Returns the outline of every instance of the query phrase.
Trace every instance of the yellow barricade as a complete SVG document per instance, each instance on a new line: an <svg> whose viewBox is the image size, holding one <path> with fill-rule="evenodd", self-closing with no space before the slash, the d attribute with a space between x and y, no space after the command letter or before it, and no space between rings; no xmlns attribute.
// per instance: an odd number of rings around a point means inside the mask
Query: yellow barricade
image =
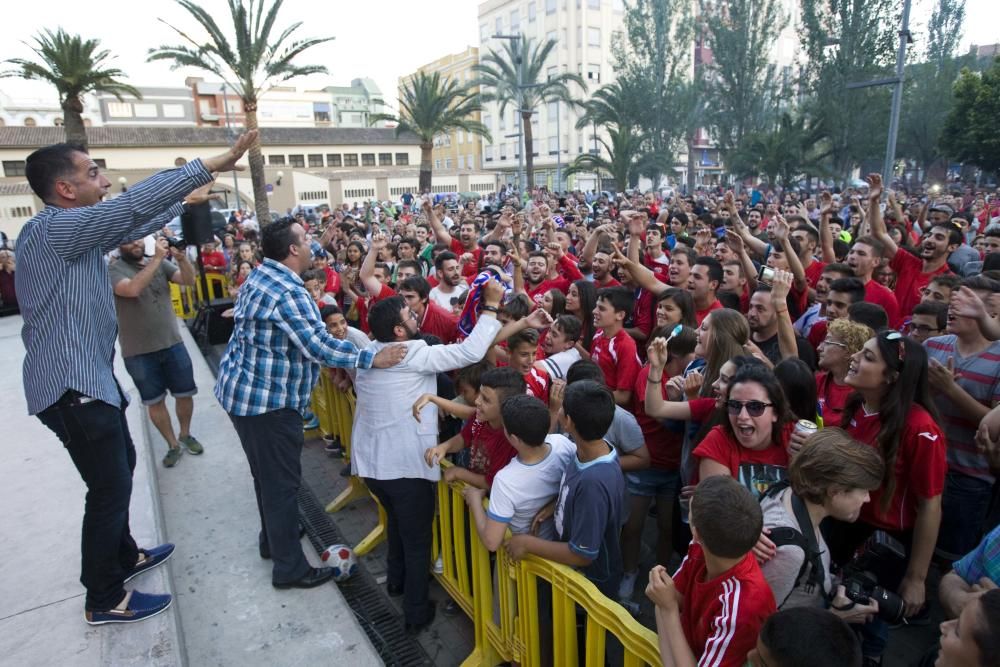
<svg viewBox="0 0 1000 667"><path fill-rule="evenodd" d="M345 463L349 465L351 440L356 399L353 390L342 391L337 388L324 370L320 376L320 380L312 394L312 407L320 422L320 430L325 434L339 439L344 452ZM379 521L376 527L354 547L355 553L360 556L368 553L386 539L386 514L378 500L371 494L362 480L353 475L349 479L347 488L325 507L325 511L329 513L337 512L359 498L371 497L376 503L379 515Z"/></svg>
<svg viewBox="0 0 1000 667"><path fill-rule="evenodd" d="M511 561L503 549L498 550L492 569L489 552L479 539L461 492L464 483L448 484L442 481L438 487L438 512L434 533L435 554L440 554L444 570L435 576L449 594L473 621L475 628L475 648L462 665L491 667L502 662L514 661L525 667L540 667L543 663L542 644L551 644L552 664L604 667L608 633L612 634L623 647L625 667L661 664L656 634L631 617L619 604L609 599L581 574L566 566L532 556L516 563ZM538 580L546 581L551 589L552 622L540 625ZM577 629L577 606L581 609L585 625L584 656L578 656ZM551 627L552 635L550 643L539 631L539 627ZM494 603L494 567L497 599Z"/></svg>
<svg viewBox="0 0 1000 667"><path fill-rule="evenodd" d="M205 272L205 285L209 294L205 294L202 281L199 275L196 279L196 287L199 299L206 302L216 299L225 299L229 297L228 287L229 283L227 275L209 272Z"/></svg>
<svg viewBox="0 0 1000 667"><path fill-rule="evenodd" d="M172 305L175 313L179 317L183 319L188 319L192 318L196 315L195 298L195 292L193 287L182 286L175 283L171 282L170 287Z"/></svg>

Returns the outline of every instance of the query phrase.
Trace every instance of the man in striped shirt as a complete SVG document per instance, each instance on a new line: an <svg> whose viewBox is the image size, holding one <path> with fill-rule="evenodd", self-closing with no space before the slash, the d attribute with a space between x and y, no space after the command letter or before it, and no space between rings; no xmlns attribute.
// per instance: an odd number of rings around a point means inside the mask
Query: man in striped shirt
<svg viewBox="0 0 1000 667"><path fill-rule="evenodd" d="M139 549L130 534L128 514L136 456L125 418L126 399L113 374L114 345L117 329L113 297L104 255L120 245L155 232L183 211L182 200L192 204L206 202L214 171L231 171L256 137L256 130L240 137L230 149L216 157L192 161L181 168L160 172L111 200L101 202L111 184L80 144L58 144L37 150L26 159L26 176L33 191L47 206L20 231L16 287L24 320L22 335L26 350L23 374L28 409L61 439L88 488L82 531L82 584L86 587L85 620L91 624L141 621L165 610L172 601L170 595L152 595L123 589L126 580L167 560L174 548L169 544L147 550Z"/></svg>
<svg viewBox="0 0 1000 667"><path fill-rule="evenodd" d="M344 368L387 368L401 361L407 349L401 345L388 346L377 352L357 349L351 342L340 340L327 333L316 304L304 286L300 273L311 267L312 251L304 228L292 218L283 218L264 228L262 235L263 262L241 287L234 308L235 328L220 365L214 394L229 415L240 438L251 469L260 517L259 551L262 558L273 559L272 585L279 589L316 587L332 578L333 568L312 568L306 560L300 542L297 495L301 480L300 458L304 441L302 420L319 375L320 365Z"/></svg>

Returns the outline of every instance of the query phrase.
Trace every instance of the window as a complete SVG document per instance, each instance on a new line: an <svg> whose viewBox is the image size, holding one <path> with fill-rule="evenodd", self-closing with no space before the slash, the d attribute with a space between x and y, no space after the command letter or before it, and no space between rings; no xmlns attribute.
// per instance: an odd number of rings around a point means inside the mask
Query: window
<svg viewBox="0 0 1000 667"><path fill-rule="evenodd" d="M395 153L395 162L397 166L408 166L409 164L408 157L408 153Z"/></svg>
<svg viewBox="0 0 1000 667"><path fill-rule="evenodd" d="M482 118L482 122L489 130L492 126L492 119L491 115L483 113Z"/></svg>
<svg viewBox="0 0 1000 667"><path fill-rule="evenodd" d="M500 143L499 146L499 160L507 160L507 143Z"/></svg>
<svg viewBox="0 0 1000 667"><path fill-rule="evenodd" d="M62 118L60 117L56 117L53 121L54 126L58 127L62 127L64 126L64 122Z"/></svg>
<svg viewBox="0 0 1000 667"><path fill-rule="evenodd" d="M499 131L506 131L506 110L504 110L499 113Z"/></svg>
<svg viewBox="0 0 1000 667"><path fill-rule="evenodd" d="M357 154L344 154L344 166L349 167L356 167L359 163Z"/></svg>
<svg viewBox="0 0 1000 667"><path fill-rule="evenodd" d="M321 191L310 191L300 193L299 198L303 200L310 201L314 201L319 200L326 199L327 192Z"/></svg>
<svg viewBox="0 0 1000 667"><path fill-rule="evenodd" d="M269 165L273 165L284 166L286 163L284 155L268 155L268 161Z"/></svg>
<svg viewBox="0 0 1000 667"><path fill-rule="evenodd" d="M451 169L452 167L452 159L450 158L446 158L444 164L444 168L447 169Z"/></svg>
<svg viewBox="0 0 1000 667"><path fill-rule="evenodd" d="M326 157L327 163L327 167L341 167L342 163L341 154L327 154Z"/></svg>
<svg viewBox="0 0 1000 667"><path fill-rule="evenodd" d="M493 161L493 145L488 145L484 147L485 161L489 162Z"/></svg>
<svg viewBox="0 0 1000 667"><path fill-rule="evenodd" d="M331 121L330 108L330 104L325 102L313 102L314 122L327 123Z"/></svg>
<svg viewBox="0 0 1000 667"><path fill-rule="evenodd" d="M589 83L598 84L600 83L600 64L588 64L586 78Z"/></svg>
<svg viewBox="0 0 1000 667"><path fill-rule="evenodd" d="M289 155L289 165L292 167L305 168L305 162L304 155L299 154L297 155Z"/></svg>
<svg viewBox="0 0 1000 667"><path fill-rule="evenodd" d="M114 118L129 118L133 116L132 107L131 103L123 102L108 102L108 116ZM210 109L203 109L203 113L210 113ZM203 100L203 105L209 100Z"/></svg>
<svg viewBox="0 0 1000 667"><path fill-rule="evenodd" d="M434 161L434 168L436 169L440 169L441 167L441 161L442 160L438 159Z"/></svg>
<svg viewBox="0 0 1000 667"><path fill-rule="evenodd" d="M553 155L558 153L558 137L550 136L548 139L548 151L549 155Z"/></svg>
<svg viewBox="0 0 1000 667"><path fill-rule="evenodd" d="M375 166L376 162L375 153L363 153L361 156L362 166Z"/></svg>
<svg viewBox="0 0 1000 667"><path fill-rule="evenodd" d="M495 20L495 34L503 34L503 21L502 17L497 17Z"/></svg>
<svg viewBox="0 0 1000 667"><path fill-rule="evenodd" d="M323 167L324 163L323 154L308 154L308 163L309 167Z"/></svg>
<svg viewBox="0 0 1000 667"><path fill-rule="evenodd" d="M163 117L168 118L185 118L185 107L181 104L163 104L162 109Z"/></svg>
<svg viewBox="0 0 1000 667"><path fill-rule="evenodd" d="M557 11L557 0L545 0L546 12L547 16L553 14Z"/></svg>
<svg viewBox="0 0 1000 667"><path fill-rule="evenodd" d="M557 122L558 114L558 103L554 101L547 103L547 117L548 123L553 125Z"/></svg>
<svg viewBox="0 0 1000 667"><path fill-rule="evenodd" d="M558 66L549 66L546 70L546 79L551 80L558 76L559 71L558 70Z"/></svg>
<svg viewBox="0 0 1000 667"><path fill-rule="evenodd" d="M550 31L546 33L546 41L556 41L557 39L557 32L555 31Z"/></svg>
<svg viewBox="0 0 1000 667"><path fill-rule="evenodd" d="M25 174L26 161L22 160L17 160L13 161L3 161L2 164L5 177L24 176Z"/></svg>
<svg viewBox="0 0 1000 667"><path fill-rule="evenodd" d="M486 193L493 192L494 188L493 184L489 183L477 183L470 186L471 190L482 193Z"/></svg>
<svg viewBox="0 0 1000 667"><path fill-rule="evenodd" d="M539 155L540 145L540 139L532 139L532 155L535 156Z"/></svg>
<svg viewBox="0 0 1000 667"><path fill-rule="evenodd" d="M480 42L482 43L486 42L489 37L488 24L480 24Z"/></svg>
<svg viewBox="0 0 1000 667"><path fill-rule="evenodd" d="M372 188L355 188L353 189L348 189L344 190L344 197L347 198L358 199L374 197L376 191Z"/></svg>
<svg viewBox="0 0 1000 667"><path fill-rule="evenodd" d="M587 34L588 36L588 46L597 47L601 47L601 32L599 28L588 28Z"/></svg>
<svg viewBox="0 0 1000 667"><path fill-rule="evenodd" d="M135 103L133 106L134 113L136 117L141 117L154 118L158 116L157 107L156 105L147 103L143 104L139 103Z"/></svg>
<svg viewBox="0 0 1000 667"><path fill-rule="evenodd" d="M510 30L512 34L517 34L520 30L520 22L519 11L515 9L511 11L510 16Z"/></svg>
<svg viewBox="0 0 1000 667"><path fill-rule="evenodd" d="M465 168L465 156L461 154L458 158L458 169L461 169L460 170Z"/></svg>
<svg viewBox="0 0 1000 667"><path fill-rule="evenodd" d="M600 0L587 0L587 5L588 9L596 10L600 10Z"/></svg>
<svg viewBox="0 0 1000 667"><path fill-rule="evenodd" d="M461 130L457 132L457 143L459 144L463 144L464 142L464 135L462 131Z"/></svg>
<svg viewBox="0 0 1000 667"><path fill-rule="evenodd" d="M528 20L530 22L534 22L536 19L536 6L535 2L529 2L527 10Z"/></svg>

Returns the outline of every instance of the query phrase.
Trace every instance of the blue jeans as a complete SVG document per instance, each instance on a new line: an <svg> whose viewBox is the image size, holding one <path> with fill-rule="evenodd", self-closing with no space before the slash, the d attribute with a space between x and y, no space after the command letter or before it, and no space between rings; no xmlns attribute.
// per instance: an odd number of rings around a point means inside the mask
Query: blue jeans
<svg viewBox="0 0 1000 667"><path fill-rule="evenodd" d="M190 397L198 392L194 381L192 362L183 343L178 343L170 347L149 353L123 358L125 367L135 383L144 405L156 405L164 400L168 389L174 397Z"/></svg>
<svg viewBox="0 0 1000 667"><path fill-rule="evenodd" d="M937 544L937 551L941 557L954 561L971 551L977 546L984 532L987 515L992 496L992 485L984 481L959 473L951 471L947 473L946 484L942 499L942 519Z"/></svg>
<svg viewBox="0 0 1000 667"><path fill-rule="evenodd" d="M124 581L135 567L140 552L129 531L129 508L136 454L127 426L124 397L121 409L96 400L80 404L80 394L69 390L59 401L36 415L40 421L57 435L64 445L87 487L81 539L82 564L80 581L86 589L85 609L89 611L106 611L118 605L125 596Z"/></svg>

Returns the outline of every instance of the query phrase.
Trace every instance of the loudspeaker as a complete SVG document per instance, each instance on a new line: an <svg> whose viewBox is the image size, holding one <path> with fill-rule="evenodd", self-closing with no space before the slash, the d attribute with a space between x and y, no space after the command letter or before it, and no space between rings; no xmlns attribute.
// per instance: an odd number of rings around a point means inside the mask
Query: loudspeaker
<svg viewBox="0 0 1000 667"><path fill-rule="evenodd" d="M192 333L196 339L209 345L220 345L227 344L234 330L234 319L230 317L223 317L222 313L233 306L233 300L221 300L214 302L200 309L192 326Z"/></svg>
<svg viewBox="0 0 1000 667"><path fill-rule="evenodd" d="M207 203L192 205L185 205L185 210L181 216L182 234L185 242L191 245L200 245L214 241L211 211L211 206Z"/></svg>

